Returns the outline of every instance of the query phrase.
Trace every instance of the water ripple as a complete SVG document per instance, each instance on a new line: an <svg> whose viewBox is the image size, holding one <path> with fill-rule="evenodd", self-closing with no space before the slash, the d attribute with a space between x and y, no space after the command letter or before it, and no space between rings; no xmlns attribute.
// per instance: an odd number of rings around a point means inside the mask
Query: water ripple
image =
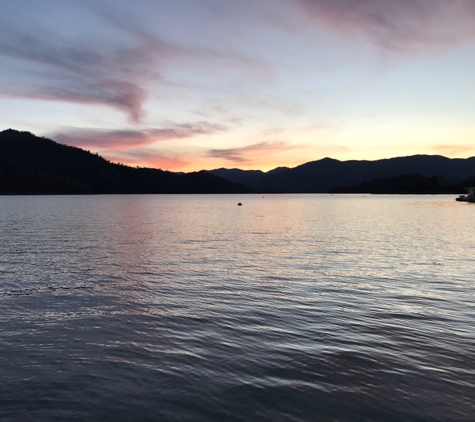
<svg viewBox="0 0 475 422"><path fill-rule="evenodd" d="M461 206L450 197L347 196L297 195L244 196L246 208L236 209L236 196L116 196L66 197L0 197L0 369L0 420L5 421L41 420L282 421L471 421L475 412L475 310L473 241L466 231L475 221L473 208Z"/></svg>

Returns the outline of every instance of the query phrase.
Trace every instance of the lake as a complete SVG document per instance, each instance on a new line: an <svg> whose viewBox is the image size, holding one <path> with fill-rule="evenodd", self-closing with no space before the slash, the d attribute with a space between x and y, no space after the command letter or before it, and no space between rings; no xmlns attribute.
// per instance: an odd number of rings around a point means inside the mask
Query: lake
<svg viewBox="0 0 475 422"><path fill-rule="evenodd" d="M473 421L475 412L475 204L457 203L454 196L316 195L103 195L95 196L0 196L0 421Z"/></svg>

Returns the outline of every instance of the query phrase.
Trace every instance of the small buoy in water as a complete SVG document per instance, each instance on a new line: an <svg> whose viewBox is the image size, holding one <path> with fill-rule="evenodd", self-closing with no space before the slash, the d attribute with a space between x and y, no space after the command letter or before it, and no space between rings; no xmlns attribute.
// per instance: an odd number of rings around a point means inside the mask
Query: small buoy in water
<svg viewBox="0 0 475 422"><path fill-rule="evenodd" d="M238 206L242 206L242 203L238 203Z"/></svg>

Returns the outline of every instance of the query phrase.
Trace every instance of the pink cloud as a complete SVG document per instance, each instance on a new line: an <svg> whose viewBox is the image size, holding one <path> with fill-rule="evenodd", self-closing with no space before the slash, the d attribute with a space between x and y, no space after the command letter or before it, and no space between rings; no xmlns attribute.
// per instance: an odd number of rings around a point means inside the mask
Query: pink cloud
<svg viewBox="0 0 475 422"><path fill-rule="evenodd" d="M12 92L3 92L1 96L15 98L24 98L84 104L101 104L110 106L120 110L126 112L132 122L137 123L141 120L144 114L142 106L147 98L146 92L133 83L113 79L109 79L88 84L86 83L79 86L51 86L33 87L27 90L23 89Z"/></svg>
<svg viewBox="0 0 475 422"><path fill-rule="evenodd" d="M345 36L352 37L360 35L365 37L372 43L384 50L404 54L436 50L474 42L475 38L475 2L464 0L333 0L296 0L301 6L305 13L305 19L325 25Z"/></svg>
<svg viewBox="0 0 475 422"><path fill-rule="evenodd" d="M80 129L68 130L51 134L51 138L58 142L82 148L108 150L122 150L149 145L156 142L176 139L180 139L203 135L209 135L226 130L225 126L218 124L206 122L196 122L198 123L175 124L171 124L167 127L161 128L155 128L140 130L112 130Z"/></svg>

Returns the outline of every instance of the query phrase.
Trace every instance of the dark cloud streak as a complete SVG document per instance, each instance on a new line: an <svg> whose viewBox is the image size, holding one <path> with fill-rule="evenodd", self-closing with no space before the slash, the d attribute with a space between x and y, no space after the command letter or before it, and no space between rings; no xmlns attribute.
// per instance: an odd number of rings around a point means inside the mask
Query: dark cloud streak
<svg viewBox="0 0 475 422"><path fill-rule="evenodd" d="M206 156L215 158L219 158L238 163L244 163L253 160L257 157L261 158L261 154L268 154L274 152L279 152L290 149L298 148L300 146L294 145L290 145L285 142L264 142L260 143L254 144L243 147L224 149L213 149L207 152Z"/></svg>
<svg viewBox="0 0 475 422"><path fill-rule="evenodd" d="M156 142L178 139L190 138L196 136L209 135L226 130L226 126L207 122L196 122L198 123L171 124L167 127L161 128L152 128L141 130L109 130L81 129L65 130L51 134L50 137L58 142L83 148L117 149L121 150L149 145Z"/></svg>

